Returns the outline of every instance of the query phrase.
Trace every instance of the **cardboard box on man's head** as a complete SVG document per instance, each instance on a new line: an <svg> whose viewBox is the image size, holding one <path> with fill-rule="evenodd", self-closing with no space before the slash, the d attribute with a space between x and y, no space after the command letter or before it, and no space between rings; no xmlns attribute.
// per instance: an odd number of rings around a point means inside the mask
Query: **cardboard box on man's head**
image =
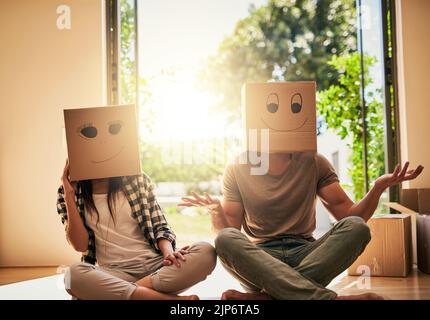
<svg viewBox="0 0 430 320"><path fill-rule="evenodd" d="M268 152L272 153L281 152L292 152L313 151L317 151L316 122L316 83L313 81L300 81L298 82L279 82L257 83L247 83L242 86L242 113L244 125L244 142L245 150L250 151L266 151L261 149L262 142L250 142L250 137L253 137L250 130L257 129L257 136L260 137L260 133L264 129L268 130L269 138Z"/></svg>
<svg viewBox="0 0 430 320"><path fill-rule="evenodd" d="M122 105L120 106L109 106L73 109L68 109L64 110L64 114L68 154L70 166L70 177L72 181L103 178L121 176L136 175L141 173L139 154L136 109L134 105Z"/></svg>

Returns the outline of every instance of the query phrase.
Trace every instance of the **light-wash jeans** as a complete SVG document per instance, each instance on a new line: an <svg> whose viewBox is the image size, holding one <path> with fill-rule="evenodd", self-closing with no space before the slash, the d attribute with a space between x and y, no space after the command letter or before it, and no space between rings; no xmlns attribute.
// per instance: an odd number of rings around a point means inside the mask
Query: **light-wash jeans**
<svg viewBox="0 0 430 320"><path fill-rule="evenodd" d="M103 300L130 299L130 298L137 286L135 282L149 275L151 276L152 284L154 290L165 293L177 294L182 292L199 282L204 280L213 270L216 264L216 254L213 246L205 242L199 242L190 246L188 255L186 253L186 261L181 261L181 267L179 268L173 265L169 266L163 266L163 255L149 250L141 262L137 262L132 265L108 266L96 266L86 263L77 263L71 266L65 276L65 282L66 290L75 298L85 300Z"/></svg>
<svg viewBox="0 0 430 320"><path fill-rule="evenodd" d="M247 292L264 292L276 299L294 300L309 299L334 299L338 295L333 291L325 288L334 278L348 268L363 251L371 238L369 227L361 217L351 216L341 220L328 232L318 240L308 239L298 236L287 236L257 245L250 242L246 235L234 228L228 228L221 230L215 241L216 251L223 265L241 284Z"/></svg>

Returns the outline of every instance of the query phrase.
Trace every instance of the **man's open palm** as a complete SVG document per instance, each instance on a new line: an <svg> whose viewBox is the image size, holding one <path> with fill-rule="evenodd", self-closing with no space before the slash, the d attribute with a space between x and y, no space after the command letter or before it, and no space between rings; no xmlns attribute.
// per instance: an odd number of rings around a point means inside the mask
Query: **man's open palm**
<svg viewBox="0 0 430 320"><path fill-rule="evenodd" d="M419 165L416 169L408 170L409 162L406 162L402 169L400 165L401 164L397 164L393 173L385 174L376 179L375 184L379 186L384 189L405 181L415 179L419 175L420 175L423 170L423 166Z"/></svg>
<svg viewBox="0 0 430 320"><path fill-rule="evenodd" d="M191 192L191 193L193 197L183 197L182 200L183 202L178 204L178 206L191 207L204 207L208 208L211 212L220 213L222 213L223 209L221 203L219 199L210 197L208 193L205 192L203 197L194 192Z"/></svg>

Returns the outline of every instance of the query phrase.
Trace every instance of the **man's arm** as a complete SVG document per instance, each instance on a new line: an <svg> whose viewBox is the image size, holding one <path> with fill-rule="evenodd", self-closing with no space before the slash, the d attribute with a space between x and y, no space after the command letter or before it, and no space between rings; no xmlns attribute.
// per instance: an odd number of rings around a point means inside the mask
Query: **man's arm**
<svg viewBox="0 0 430 320"><path fill-rule="evenodd" d="M318 192L318 195L326 208L338 221L348 216L360 216L366 221L370 219L377 207L381 195L387 188L404 181L414 179L422 172L423 168L420 164L415 170L408 170L409 162L406 163L402 169L398 164L393 173L383 175L375 180L374 186L371 189L361 200L355 203L351 200L345 192L337 182L333 183L321 188Z"/></svg>
<svg viewBox="0 0 430 320"><path fill-rule="evenodd" d="M327 209L338 221L348 216L360 216L366 221L371 217L378 204L379 199L382 193L379 189L372 188L363 199L356 203L352 201L342 188L338 182L334 182L320 189L318 193L322 203Z"/></svg>
<svg viewBox="0 0 430 320"><path fill-rule="evenodd" d="M223 199L221 206L222 206L225 219L225 224L215 225L215 214L217 213L212 213L212 226L216 233L217 233L224 228L231 227L241 230L242 224L243 223L244 209L242 203L240 202L226 201L228 200Z"/></svg>

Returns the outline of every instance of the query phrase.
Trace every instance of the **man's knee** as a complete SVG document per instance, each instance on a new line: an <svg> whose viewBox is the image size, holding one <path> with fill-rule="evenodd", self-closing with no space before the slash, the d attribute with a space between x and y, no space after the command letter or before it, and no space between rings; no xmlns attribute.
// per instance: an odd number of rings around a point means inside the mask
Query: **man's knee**
<svg viewBox="0 0 430 320"><path fill-rule="evenodd" d="M363 219L363 218L356 216L349 216L339 221L339 227L346 228L349 234L356 240L362 241L362 242L366 244L370 241L371 237L371 233L369 227Z"/></svg>
<svg viewBox="0 0 430 320"><path fill-rule="evenodd" d="M219 232L215 240L215 248L218 255L222 255L226 250L230 250L235 248L236 247L232 244L238 239L242 239L243 235L239 229L233 228L229 227L231 228L225 228L220 231Z"/></svg>
<svg viewBox="0 0 430 320"><path fill-rule="evenodd" d="M207 242L198 242L192 245L192 249L199 253L199 257L198 262L199 267L204 272L206 276L212 273L216 265L217 258L215 249L212 245Z"/></svg>

